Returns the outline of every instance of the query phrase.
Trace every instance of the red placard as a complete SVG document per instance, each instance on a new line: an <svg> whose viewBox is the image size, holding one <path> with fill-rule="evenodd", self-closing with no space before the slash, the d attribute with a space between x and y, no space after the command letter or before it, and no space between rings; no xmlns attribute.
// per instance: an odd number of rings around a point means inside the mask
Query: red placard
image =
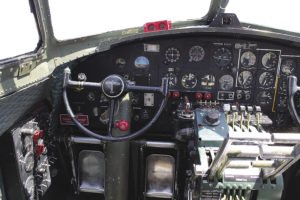
<svg viewBox="0 0 300 200"><path fill-rule="evenodd" d="M63 125L75 125L70 116L71 115L65 114L60 114L60 124ZM89 125L89 119L88 115L85 115L79 114L75 116L77 117L76 118L82 125L87 126Z"/></svg>

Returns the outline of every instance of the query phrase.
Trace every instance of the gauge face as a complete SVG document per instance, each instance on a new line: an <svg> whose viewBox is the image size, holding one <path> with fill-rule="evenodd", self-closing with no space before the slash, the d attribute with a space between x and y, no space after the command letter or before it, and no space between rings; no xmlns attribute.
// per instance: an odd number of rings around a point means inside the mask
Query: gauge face
<svg viewBox="0 0 300 200"><path fill-rule="evenodd" d="M85 73L79 73L77 77L79 81L86 81L87 79L87 77Z"/></svg>
<svg viewBox="0 0 300 200"><path fill-rule="evenodd" d="M218 48L213 54L213 58L214 62L218 65L217 66L221 67L225 67L231 63L232 59L232 52L227 48Z"/></svg>
<svg viewBox="0 0 300 200"><path fill-rule="evenodd" d="M262 91L258 93L256 99L257 103L261 105L268 105L272 103L272 96L271 92L267 91Z"/></svg>
<svg viewBox="0 0 300 200"><path fill-rule="evenodd" d="M260 86L266 87L270 87L274 85L275 80L274 75L270 74L272 73L266 72L264 72L260 75L259 80Z"/></svg>
<svg viewBox="0 0 300 200"><path fill-rule="evenodd" d="M119 69L123 69L124 68L126 64L126 60L123 58L117 58L115 62L117 66Z"/></svg>
<svg viewBox="0 0 300 200"><path fill-rule="evenodd" d="M148 58L144 56L140 56L136 58L134 64L137 69L139 69L148 70L149 68L150 63Z"/></svg>
<svg viewBox="0 0 300 200"><path fill-rule="evenodd" d="M170 47L172 48L168 48L165 53L165 57L167 61L173 63L178 61L180 57L180 53L178 49L176 48Z"/></svg>
<svg viewBox="0 0 300 200"><path fill-rule="evenodd" d="M95 101L96 97L95 93L93 92L89 92L87 96L87 99L92 102L93 101Z"/></svg>
<svg viewBox="0 0 300 200"><path fill-rule="evenodd" d="M241 87L246 88L250 87L252 83L253 79L253 76L251 72L249 71L244 71L240 73L238 77L238 82Z"/></svg>
<svg viewBox="0 0 300 200"><path fill-rule="evenodd" d="M173 73L168 73L167 76L169 79L169 86L170 88L174 88L177 84L178 80L177 76Z"/></svg>
<svg viewBox="0 0 300 200"><path fill-rule="evenodd" d="M203 60L204 56L205 56L205 52L202 46L193 46L189 51L189 62L198 62L202 60Z"/></svg>
<svg viewBox="0 0 300 200"><path fill-rule="evenodd" d="M232 76L230 75L223 75L219 80L220 88L223 90L231 90L233 88L234 80Z"/></svg>
<svg viewBox="0 0 300 200"><path fill-rule="evenodd" d="M182 76L181 83L184 88L190 89L196 87L197 83L197 79L195 75L191 73L187 74L186 74Z"/></svg>
<svg viewBox="0 0 300 200"><path fill-rule="evenodd" d="M244 52L241 56L241 65L244 67L250 67L256 64L256 57L254 53L250 51L248 51Z"/></svg>
<svg viewBox="0 0 300 200"><path fill-rule="evenodd" d="M32 152L28 152L25 156L24 161L24 167L26 172L28 172L32 171L32 170L34 166L34 156Z"/></svg>
<svg viewBox="0 0 300 200"><path fill-rule="evenodd" d="M294 73L295 71L296 64L294 60L290 59L286 59L288 60L284 60L281 65L281 70L284 75L288 76Z"/></svg>
<svg viewBox="0 0 300 200"><path fill-rule="evenodd" d="M205 87L206 88L210 88L214 87L215 83L215 77L212 75L206 75L202 77L201 80L201 86Z"/></svg>
<svg viewBox="0 0 300 200"><path fill-rule="evenodd" d="M277 63L277 55L273 52L269 52L265 54L262 59L262 64L264 67L269 69L275 67Z"/></svg>

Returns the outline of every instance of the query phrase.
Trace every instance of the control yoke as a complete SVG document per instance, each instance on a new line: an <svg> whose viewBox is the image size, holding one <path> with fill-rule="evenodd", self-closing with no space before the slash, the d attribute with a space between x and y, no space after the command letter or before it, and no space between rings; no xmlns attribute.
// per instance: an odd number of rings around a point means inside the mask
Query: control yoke
<svg viewBox="0 0 300 200"><path fill-rule="evenodd" d="M300 118L296 110L295 104L294 101L294 96L298 90L299 91L300 91L300 87L297 84L297 77L295 76L289 76L288 79L288 108L291 115L294 119L295 120L297 121L298 125L300 125Z"/></svg>

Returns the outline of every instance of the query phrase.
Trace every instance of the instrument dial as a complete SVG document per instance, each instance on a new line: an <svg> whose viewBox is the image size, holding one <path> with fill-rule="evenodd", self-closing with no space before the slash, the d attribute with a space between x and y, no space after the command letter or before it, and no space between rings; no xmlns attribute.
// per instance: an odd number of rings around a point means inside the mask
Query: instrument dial
<svg viewBox="0 0 300 200"><path fill-rule="evenodd" d="M234 80L232 76L230 75L223 75L219 80L220 88L223 90L231 90L233 88Z"/></svg>
<svg viewBox="0 0 300 200"><path fill-rule="evenodd" d="M150 63L148 58L144 56L140 56L136 58L134 64L137 69L148 70L149 68Z"/></svg>
<svg viewBox="0 0 300 200"><path fill-rule="evenodd" d="M188 73L190 74L186 74L182 76L181 83L184 88L189 89L196 87L197 83L197 79L195 75L192 73Z"/></svg>
<svg viewBox="0 0 300 200"><path fill-rule="evenodd" d="M232 52L227 48L221 47L223 48L218 48L218 49L214 51L213 55L213 59L217 66L221 67L225 67L231 63L232 59Z"/></svg>
<svg viewBox="0 0 300 200"><path fill-rule="evenodd" d="M268 72L264 72L260 75L259 80L260 86L266 87L270 87L274 85L275 80L274 75Z"/></svg>
<svg viewBox="0 0 300 200"><path fill-rule="evenodd" d="M198 62L202 60L203 60L204 56L205 56L205 52L202 46L193 46L189 51L189 62Z"/></svg>
<svg viewBox="0 0 300 200"><path fill-rule="evenodd" d="M165 57L167 61L173 63L178 61L180 57L180 53L178 49L173 47L169 48L168 48L165 53Z"/></svg>
<svg viewBox="0 0 300 200"><path fill-rule="evenodd" d="M286 59L288 60L284 60L281 65L281 71L284 75L288 76L294 73L295 71L296 64L295 61L291 59Z"/></svg>
<svg viewBox="0 0 300 200"><path fill-rule="evenodd" d="M253 80L253 76L251 72L249 71L244 71L240 73L238 77L238 82L240 87L247 88L249 88L251 85Z"/></svg>
<svg viewBox="0 0 300 200"><path fill-rule="evenodd" d="M256 98L257 103L263 106L266 105L268 105L272 103L272 96L271 92L267 91L262 91L260 92L259 92Z"/></svg>
<svg viewBox="0 0 300 200"><path fill-rule="evenodd" d="M87 77L85 73L79 73L77 77L78 80L81 81L86 81L87 79Z"/></svg>
<svg viewBox="0 0 300 200"><path fill-rule="evenodd" d="M277 54L276 54L273 52L269 52L265 54L262 59L262 65L266 68L268 69L276 67L277 63Z"/></svg>
<svg viewBox="0 0 300 200"><path fill-rule="evenodd" d="M204 88L211 89L213 86L214 88L215 82L215 77L212 75L206 75L202 77L201 80L201 86L206 87Z"/></svg>
<svg viewBox="0 0 300 200"><path fill-rule="evenodd" d="M123 58L117 58L115 62L116 66L120 69L124 69L126 64L126 60Z"/></svg>
<svg viewBox="0 0 300 200"><path fill-rule="evenodd" d="M169 79L169 87L172 88L173 88L177 85L178 79L176 75L177 74L172 73L168 73L167 76Z"/></svg>
<svg viewBox="0 0 300 200"><path fill-rule="evenodd" d="M244 52L241 56L241 63L243 67L250 67L256 64L256 57L254 53L250 51L248 51Z"/></svg>

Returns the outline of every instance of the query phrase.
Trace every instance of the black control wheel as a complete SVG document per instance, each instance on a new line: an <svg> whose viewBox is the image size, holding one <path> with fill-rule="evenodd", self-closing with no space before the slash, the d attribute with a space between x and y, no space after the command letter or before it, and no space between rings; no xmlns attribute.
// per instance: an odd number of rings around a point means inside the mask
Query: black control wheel
<svg viewBox="0 0 300 200"><path fill-rule="evenodd" d="M288 108L290 113L293 118L298 124L300 127L300 118L297 112L294 101L294 97L297 92L300 91L300 87L297 84L297 77L295 76L289 76L288 79L288 96L289 94L288 99Z"/></svg>
<svg viewBox="0 0 300 200"><path fill-rule="evenodd" d="M104 141L123 141L132 139L141 135L147 131L157 120L162 112L167 102L168 94L168 78L163 78L161 87L139 86L128 84L121 76L117 75L111 75L107 77L102 81L98 83L92 82L78 81L74 81L70 79L71 71L68 67L64 71L63 94L63 98L67 112L70 116L72 120L79 129L85 134L91 137ZM133 91L159 93L163 95L164 97L157 112L151 120L144 127L137 131L126 135L117 137L112 135L113 121L115 102L118 99L128 92L135 92ZM77 120L75 115L71 108L67 95L67 87L80 87L82 88L91 87L100 89L103 93L110 101L109 108L110 112L109 115L108 132L107 136L99 134L90 130L85 127Z"/></svg>

